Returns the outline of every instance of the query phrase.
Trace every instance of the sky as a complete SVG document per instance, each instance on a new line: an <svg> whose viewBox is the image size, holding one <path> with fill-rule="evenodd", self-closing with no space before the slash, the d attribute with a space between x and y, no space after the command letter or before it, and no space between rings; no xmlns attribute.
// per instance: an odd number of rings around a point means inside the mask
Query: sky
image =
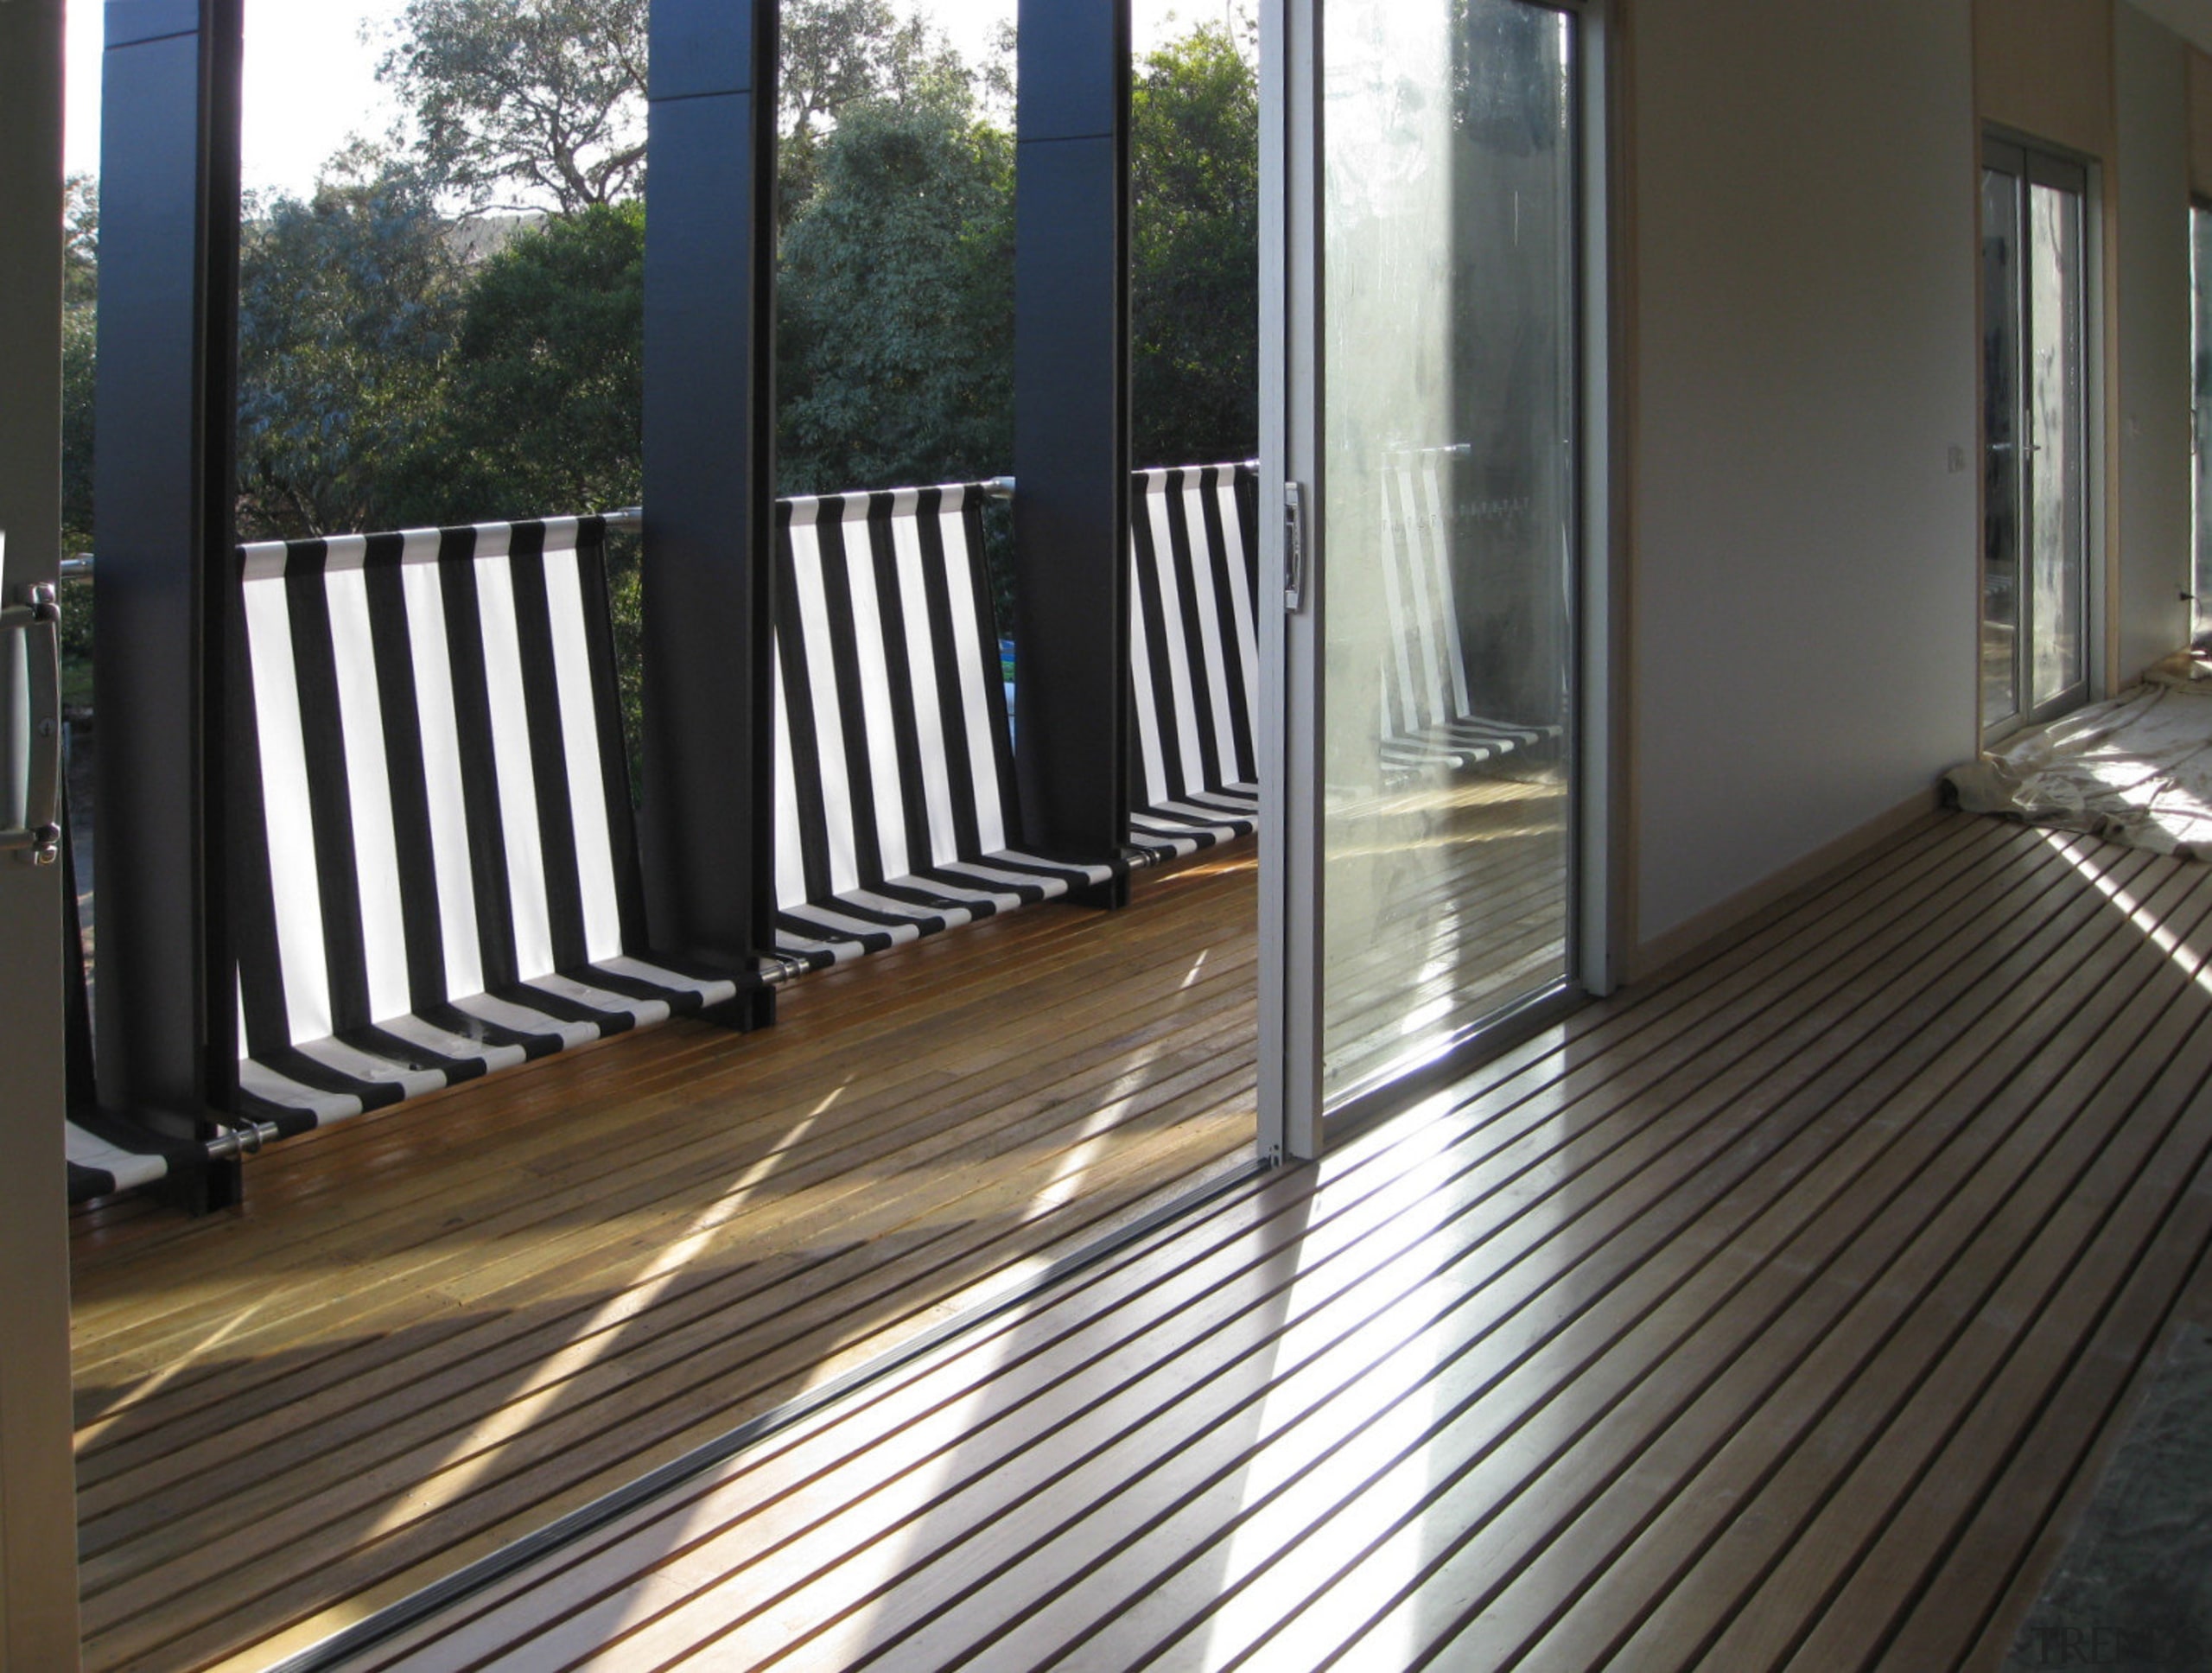
<svg viewBox="0 0 2212 1673"><path fill-rule="evenodd" d="M243 156L245 182L249 190L306 193L321 163L354 135L379 136L388 127L396 111L373 74L383 32L401 8L401 0L248 0ZM66 153L70 173L97 173L99 159L99 110L102 4L99 0L67 0L69 108ZM1012 20L1016 0L893 0L900 12L927 12L970 60L980 58L1001 20ZM1136 41L1141 49L1168 33L1177 22L1210 18L1223 9L1224 0L1135 0ZM365 22L373 33L370 45L359 40Z"/></svg>

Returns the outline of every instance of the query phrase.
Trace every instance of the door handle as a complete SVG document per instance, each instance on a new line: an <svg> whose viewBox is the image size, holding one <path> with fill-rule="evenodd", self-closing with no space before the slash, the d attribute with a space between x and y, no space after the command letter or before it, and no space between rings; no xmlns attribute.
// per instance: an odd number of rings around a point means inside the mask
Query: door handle
<svg viewBox="0 0 2212 1673"><path fill-rule="evenodd" d="M1284 608L1293 614L1301 610L1306 575L1306 506L1302 485L1294 481L1285 483L1286 553L1284 582Z"/></svg>
<svg viewBox="0 0 2212 1673"><path fill-rule="evenodd" d="M11 680L0 682L0 741L22 740L21 782L10 787L10 805L23 808L22 825L0 830L0 852L13 853L20 862L45 867L55 863L60 856L60 731L59 607L54 587L46 582L30 588L29 602L0 609L0 642L20 636L28 665L28 707L21 716L12 712L20 696Z"/></svg>

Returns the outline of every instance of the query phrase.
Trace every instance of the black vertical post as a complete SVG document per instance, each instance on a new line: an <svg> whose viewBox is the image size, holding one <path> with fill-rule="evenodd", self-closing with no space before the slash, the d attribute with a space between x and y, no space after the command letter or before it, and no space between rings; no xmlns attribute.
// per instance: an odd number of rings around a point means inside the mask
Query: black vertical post
<svg viewBox="0 0 2212 1673"><path fill-rule="evenodd" d="M1092 861L1119 856L1127 834L1127 578L1129 500L1128 203L1131 38L1128 0L1021 0L1019 20L1015 387L1017 768L1027 845L1051 855Z"/></svg>
<svg viewBox="0 0 2212 1673"><path fill-rule="evenodd" d="M205 1136L207 1098L222 1096L235 1063L234 1016L219 891L224 805L219 747L232 530L242 0L108 0L104 73L95 589L99 879L96 995L101 1102L182 1135Z"/></svg>
<svg viewBox="0 0 2212 1673"><path fill-rule="evenodd" d="M644 602L645 848L652 939L664 950L735 965L772 940L772 758L762 747L769 707L774 413L772 385L775 122L778 7L774 0L652 0L645 319ZM765 1023L771 1015L765 995L744 1021Z"/></svg>

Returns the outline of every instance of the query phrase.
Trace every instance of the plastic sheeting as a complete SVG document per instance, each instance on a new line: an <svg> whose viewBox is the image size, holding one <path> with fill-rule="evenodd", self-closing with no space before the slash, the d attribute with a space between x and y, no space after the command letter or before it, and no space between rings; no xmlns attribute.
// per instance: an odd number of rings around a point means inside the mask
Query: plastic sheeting
<svg viewBox="0 0 2212 1673"><path fill-rule="evenodd" d="M1975 762L1948 776L1959 805L1967 811L2014 817L2031 823L2090 833L2127 845L2190 858L2212 859L2212 665L2177 657L2152 671L2143 684L2111 700L2020 733Z"/></svg>

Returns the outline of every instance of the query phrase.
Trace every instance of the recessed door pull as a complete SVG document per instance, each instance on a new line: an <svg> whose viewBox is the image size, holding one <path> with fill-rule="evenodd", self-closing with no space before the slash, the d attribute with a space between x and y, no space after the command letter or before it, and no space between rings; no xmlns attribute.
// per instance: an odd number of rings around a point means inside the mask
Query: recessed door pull
<svg viewBox="0 0 2212 1673"><path fill-rule="evenodd" d="M23 809L22 824L0 830L0 852L13 853L20 863L49 867L60 859L60 724L59 632L60 612L55 588L48 582L30 587L26 602L0 609L0 643L19 635L23 642L28 666L28 706L21 715L13 711L22 695L10 681L0 681L0 749L13 742L20 774L5 805Z"/></svg>

